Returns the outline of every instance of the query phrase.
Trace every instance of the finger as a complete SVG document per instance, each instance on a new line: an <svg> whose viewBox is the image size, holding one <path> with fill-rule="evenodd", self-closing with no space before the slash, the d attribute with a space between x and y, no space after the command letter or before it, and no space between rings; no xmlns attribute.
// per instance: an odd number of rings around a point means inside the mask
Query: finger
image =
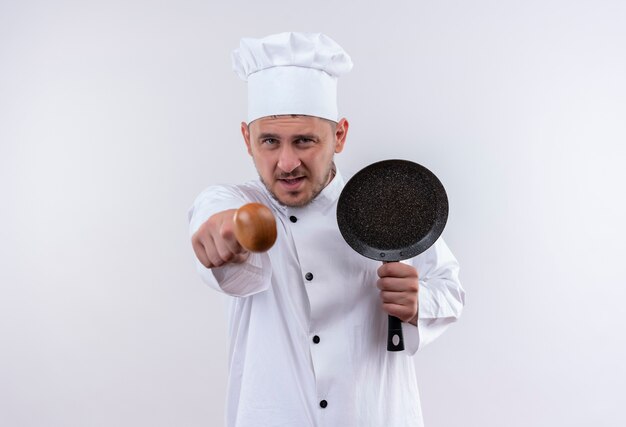
<svg viewBox="0 0 626 427"><path fill-rule="evenodd" d="M229 221L225 221L221 226L219 232L222 239L223 239L226 246L233 254L241 254L247 251L242 247L237 239L234 231L234 227L233 223Z"/></svg>
<svg viewBox="0 0 626 427"><path fill-rule="evenodd" d="M216 247L216 244L212 236L208 235L210 236L205 237L204 241L202 242L204 247L206 256L209 260L210 264L207 268L219 267L223 265L224 263Z"/></svg>
<svg viewBox="0 0 626 427"><path fill-rule="evenodd" d="M385 277L377 280L376 284L379 289L385 291L402 292L406 292L417 293L419 290L419 281L415 278L405 278Z"/></svg>
<svg viewBox="0 0 626 427"><path fill-rule="evenodd" d="M395 304L383 303L383 310L389 314L393 316L397 317L404 322L408 322L410 320L414 317L416 313L410 309L404 306Z"/></svg>
<svg viewBox="0 0 626 427"><path fill-rule="evenodd" d="M218 237L214 241L215 245L215 249L222 263L222 264L229 263L233 261L237 254L233 253L228 246L225 240Z"/></svg>
<svg viewBox="0 0 626 427"><path fill-rule="evenodd" d="M240 254L235 255L235 256L231 262L236 264L240 264L246 262L249 256L249 252L245 252Z"/></svg>
<svg viewBox="0 0 626 427"><path fill-rule="evenodd" d="M379 277L395 277L399 278L406 277L418 277L418 272L413 266L399 262L390 262L384 264L378 268L377 272Z"/></svg>
<svg viewBox="0 0 626 427"><path fill-rule="evenodd" d="M417 307L417 294L410 294L402 292L393 292L383 291L380 293L380 297L383 303L388 303L400 305L408 307L412 309Z"/></svg>
<svg viewBox="0 0 626 427"><path fill-rule="evenodd" d="M229 250L234 254L243 254L249 252L243 247L242 247L236 238L234 232L226 232L222 234L223 240L224 238L224 243Z"/></svg>
<svg viewBox="0 0 626 427"><path fill-rule="evenodd" d="M203 266L210 269L211 264L206 252L204 245L200 241L198 237L194 234L192 238L192 246L195 254L198 259Z"/></svg>

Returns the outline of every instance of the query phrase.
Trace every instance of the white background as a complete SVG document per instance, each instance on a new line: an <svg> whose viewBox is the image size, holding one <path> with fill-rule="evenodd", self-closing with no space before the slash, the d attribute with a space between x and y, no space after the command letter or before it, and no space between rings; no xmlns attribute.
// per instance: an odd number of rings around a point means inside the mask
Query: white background
<svg viewBox="0 0 626 427"><path fill-rule="evenodd" d="M427 426L626 426L625 252L626 68L626 3L622 1L505 1L307 2L281 1L212 3L197 1L0 1L0 426L217 426L222 424L227 369L225 319L220 298L196 277L187 229L187 209L204 186L220 182L239 183L256 176L238 131L245 114L246 87L230 69L230 53L242 36L261 36L282 31L321 31L338 41L353 58L355 69L339 82L339 109L351 122L347 147L336 159L346 178L374 160L405 157L431 168L447 187L451 208L445 239L462 264L462 280L469 296L462 320L415 357Z"/></svg>

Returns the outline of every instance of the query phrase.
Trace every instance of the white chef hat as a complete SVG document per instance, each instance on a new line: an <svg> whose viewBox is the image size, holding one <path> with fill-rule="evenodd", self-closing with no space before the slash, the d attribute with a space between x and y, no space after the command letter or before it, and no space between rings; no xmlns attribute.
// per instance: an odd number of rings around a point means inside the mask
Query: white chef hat
<svg viewBox="0 0 626 427"><path fill-rule="evenodd" d="M248 124L256 119L272 115L291 114L308 115L338 121L337 96L337 78L351 70L353 64L347 53L333 40L324 34L314 33L285 32L259 39L249 38L241 38L239 49L233 50L232 57L233 68L240 78L248 82Z"/></svg>

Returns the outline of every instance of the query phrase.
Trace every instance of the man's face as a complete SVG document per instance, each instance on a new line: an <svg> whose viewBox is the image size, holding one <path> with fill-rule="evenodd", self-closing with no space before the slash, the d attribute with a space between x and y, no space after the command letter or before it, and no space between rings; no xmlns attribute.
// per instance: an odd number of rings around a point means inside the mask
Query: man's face
<svg viewBox="0 0 626 427"><path fill-rule="evenodd" d="M249 126L242 122L241 128L249 153L253 158L257 170L262 181L273 196L282 204L293 207L306 205L317 196L332 178L333 156L343 150L349 123L343 118L336 124L317 117L281 115L261 118L253 121Z"/></svg>

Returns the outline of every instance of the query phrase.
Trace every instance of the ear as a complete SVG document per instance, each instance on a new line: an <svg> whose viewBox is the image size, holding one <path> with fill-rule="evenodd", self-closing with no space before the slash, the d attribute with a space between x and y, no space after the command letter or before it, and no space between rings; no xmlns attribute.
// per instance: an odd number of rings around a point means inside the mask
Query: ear
<svg viewBox="0 0 626 427"><path fill-rule="evenodd" d="M346 140L349 127L348 121L344 117L336 124L335 135L335 153L342 153Z"/></svg>
<svg viewBox="0 0 626 427"><path fill-rule="evenodd" d="M249 155L252 155L251 147L250 138L249 126L244 122L241 122L241 130Z"/></svg>

